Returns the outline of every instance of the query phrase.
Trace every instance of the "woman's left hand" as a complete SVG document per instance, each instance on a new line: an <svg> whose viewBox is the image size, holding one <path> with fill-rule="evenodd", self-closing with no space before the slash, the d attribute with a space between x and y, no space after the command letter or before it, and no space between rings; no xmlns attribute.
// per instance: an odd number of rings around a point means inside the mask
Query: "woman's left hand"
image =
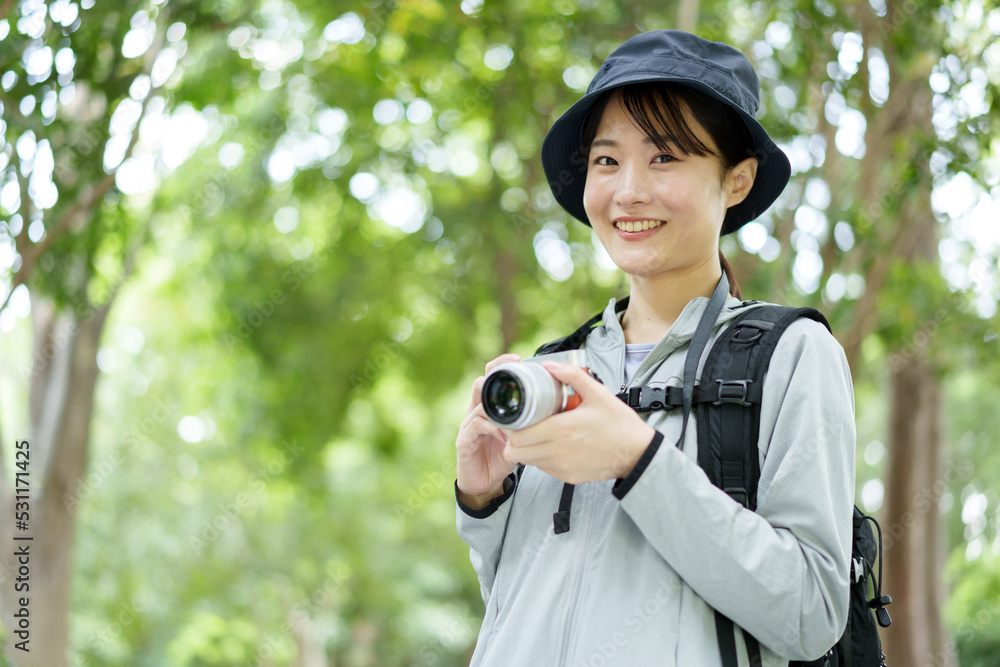
<svg viewBox="0 0 1000 667"><path fill-rule="evenodd" d="M655 431L635 412L583 369L569 364L544 362L543 366L559 381L571 386L583 401L575 409L554 415L537 424L521 430L507 431L508 441L503 454L506 460L531 465L564 482L574 484L627 477L653 438Z"/></svg>

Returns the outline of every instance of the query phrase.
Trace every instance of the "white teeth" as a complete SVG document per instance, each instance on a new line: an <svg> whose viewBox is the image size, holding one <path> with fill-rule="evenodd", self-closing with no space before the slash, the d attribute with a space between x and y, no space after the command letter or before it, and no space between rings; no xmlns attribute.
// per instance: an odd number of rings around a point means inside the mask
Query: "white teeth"
<svg viewBox="0 0 1000 667"><path fill-rule="evenodd" d="M663 224L663 221L659 220L643 220L638 222L626 221L620 221L614 223L617 228L627 232L634 232L643 231L657 227Z"/></svg>

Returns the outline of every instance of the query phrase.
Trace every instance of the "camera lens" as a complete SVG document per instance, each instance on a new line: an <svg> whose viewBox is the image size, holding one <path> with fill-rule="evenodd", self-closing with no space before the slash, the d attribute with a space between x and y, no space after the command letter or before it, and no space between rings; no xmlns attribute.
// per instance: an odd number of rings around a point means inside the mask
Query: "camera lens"
<svg viewBox="0 0 1000 667"><path fill-rule="evenodd" d="M500 371L493 374L488 378L483 390L484 408L488 416L498 424L509 424L517 420L524 406L524 389L519 379L511 373L504 371Z"/></svg>

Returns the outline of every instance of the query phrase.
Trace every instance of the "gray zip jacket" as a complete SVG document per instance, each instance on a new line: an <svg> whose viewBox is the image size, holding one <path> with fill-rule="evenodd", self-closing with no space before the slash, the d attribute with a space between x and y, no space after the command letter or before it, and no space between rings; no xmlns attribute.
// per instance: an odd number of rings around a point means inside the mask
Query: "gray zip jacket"
<svg viewBox="0 0 1000 667"><path fill-rule="evenodd" d="M485 604L485 614L471 667L721 666L713 608L758 638L764 667L820 657L841 637L847 621L852 506L855 486L855 439L853 386L843 349L821 323L802 318L789 325L776 347L763 387L759 444L760 475L757 512L748 511L711 483L697 464L697 422L689 417L682 449L674 446L681 432L681 410L655 411L643 416L665 438L628 490L620 479L576 485L569 532L555 535L552 524L564 483L530 466L505 482L505 493L481 511L458 505L457 532L468 545ZM639 367L629 386L681 386L686 349L709 299L700 296L690 301L669 331ZM589 365L613 392L623 387L625 340L612 300L586 342ZM713 342L733 317L754 305L729 296L699 364L698 378ZM742 634L737 628L736 643L740 666L749 665Z"/></svg>

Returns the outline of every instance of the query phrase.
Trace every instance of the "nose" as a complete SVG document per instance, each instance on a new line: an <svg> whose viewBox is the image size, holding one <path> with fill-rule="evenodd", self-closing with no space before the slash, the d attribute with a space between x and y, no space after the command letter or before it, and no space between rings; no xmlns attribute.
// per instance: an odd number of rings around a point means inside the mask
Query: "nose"
<svg viewBox="0 0 1000 667"><path fill-rule="evenodd" d="M616 192L615 203L619 206L626 209L639 204L646 204L651 202L652 198L648 171L634 161L630 161L622 165L618 172L619 176Z"/></svg>

